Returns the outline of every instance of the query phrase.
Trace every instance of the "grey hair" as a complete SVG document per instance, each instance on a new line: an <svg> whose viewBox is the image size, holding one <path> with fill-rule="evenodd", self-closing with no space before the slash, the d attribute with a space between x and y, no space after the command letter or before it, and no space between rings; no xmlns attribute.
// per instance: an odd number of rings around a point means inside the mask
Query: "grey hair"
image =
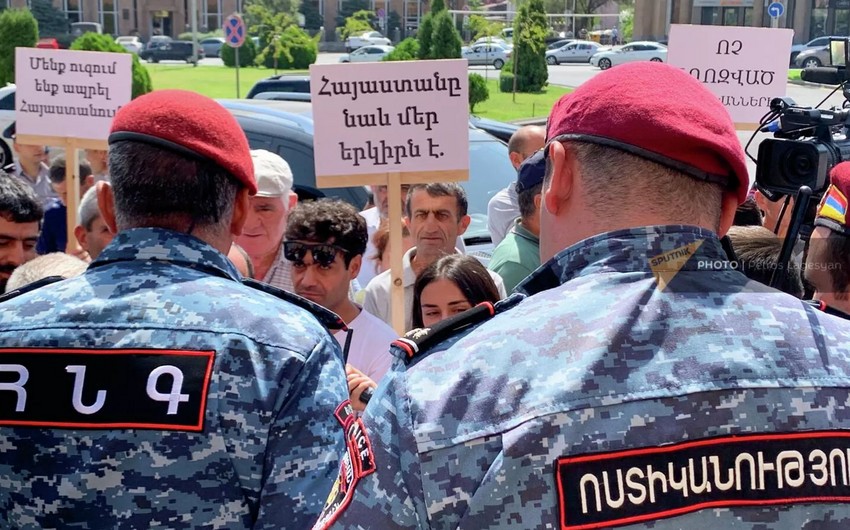
<svg viewBox="0 0 850 530"><path fill-rule="evenodd" d="M81 274L87 269L87 263L73 256L59 252L55 252L40 256L16 268L11 275L6 284L6 293L51 276L61 276L67 279Z"/></svg>
<svg viewBox="0 0 850 530"><path fill-rule="evenodd" d="M78 212L79 223L88 231L90 231L92 227L92 223L100 216L100 213L97 201L96 188L92 186L84 195L81 199Z"/></svg>

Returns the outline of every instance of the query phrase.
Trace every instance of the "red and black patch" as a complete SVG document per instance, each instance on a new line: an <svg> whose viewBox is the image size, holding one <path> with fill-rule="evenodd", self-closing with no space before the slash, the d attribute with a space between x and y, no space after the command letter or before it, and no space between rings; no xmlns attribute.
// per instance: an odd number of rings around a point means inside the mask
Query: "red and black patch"
<svg viewBox="0 0 850 530"><path fill-rule="evenodd" d="M335 415L343 427L345 434L346 452L341 459L339 475L326 502L325 506L318 520L314 526L314 530L323 530L329 528L350 503L354 494L354 489L359 480L375 471L376 466L371 444L361 419L357 417L349 401L345 400L337 409Z"/></svg>
<svg viewBox="0 0 850 530"><path fill-rule="evenodd" d="M728 436L663 446L560 458L554 463L559 496L560 530L578 530L606 528L677 516L704 509L713 508L808 503L850 503L850 431L813 431L809 432Z"/></svg>
<svg viewBox="0 0 850 530"><path fill-rule="evenodd" d="M212 351L120 349L110 350L85 349L0 349L0 426L82 429L149 429L183 431L202 431L208 391L215 355Z"/></svg>

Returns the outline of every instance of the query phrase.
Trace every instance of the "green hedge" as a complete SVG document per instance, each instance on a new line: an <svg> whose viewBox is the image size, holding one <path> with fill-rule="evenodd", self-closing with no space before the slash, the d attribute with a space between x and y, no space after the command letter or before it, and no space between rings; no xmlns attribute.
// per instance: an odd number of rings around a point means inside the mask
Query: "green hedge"
<svg viewBox="0 0 850 530"><path fill-rule="evenodd" d="M15 47L34 47L38 40L38 25L36 20L28 9L5 9L0 14L0 87L15 82Z"/></svg>
<svg viewBox="0 0 850 530"><path fill-rule="evenodd" d="M251 38L246 38L243 44L239 49L239 67L254 67L257 55L257 48L254 42ZM225 43L220 50L220 56L225 66L232 67L236 67L235 49Z"/></svg>
<svg viewBox="0 0 850 530"><path fill-rule="evenodd" d="M469 89L468 96L470 112L474 112L474 106L489 99L489 90L486 81L480 74L473 73L469 75Z"/></svg>
<svg viewBox="0 0 850 530"><path fill-rule="evenodd" d="M292 69L306 69L317 60L318 52L318 44L316 39L310 37L305 31L294 25L289 25L281 34L277 44L279 49L275 50L275 43L270 44L257 56L256 63L269 68L276 68L285 70ZM275 56L278 62L275 66Z"/></svg>
<svg viewBox="0 0 850 530"><path fill-rule="evenodd" d="M73 42L70 47L71 50L95 51L121 53L130 53L122 46L116 43L110 35L93 33L89 32L82 35ZM148 72L145 66L141 64L137 55L131 53L132 59L132 73L133 77L132 88L132 97L135 98L152 91L152 83Z"/></svg>

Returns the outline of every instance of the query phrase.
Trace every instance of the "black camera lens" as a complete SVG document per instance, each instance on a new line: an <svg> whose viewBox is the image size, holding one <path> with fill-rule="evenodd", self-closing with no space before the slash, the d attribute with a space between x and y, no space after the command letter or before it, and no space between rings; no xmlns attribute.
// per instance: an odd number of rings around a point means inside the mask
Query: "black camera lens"
<svg viewBox="0 0 850 530"><path fill-rule="evenodd" d="M802 185L808 185L817 169L817 161L814 154L810 148L796 147L786 151L782 165L786 179L792 183Z"/></svg>

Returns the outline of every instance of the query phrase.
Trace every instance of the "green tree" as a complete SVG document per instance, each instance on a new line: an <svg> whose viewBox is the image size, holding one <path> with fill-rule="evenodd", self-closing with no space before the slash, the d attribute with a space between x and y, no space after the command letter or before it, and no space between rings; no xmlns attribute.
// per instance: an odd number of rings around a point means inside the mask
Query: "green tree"
<svg viewBox="0 0 850 530"><path fill-rule="evenodd" d="M467 26L473 41L483 37L492 37L499 36L504 28L504 24L497 22L488 20L482 16L478 15L473 15L469 17Z"/></svg>
<svg viewBox="0 0 850 530"><path fill-rule="evenodd" d="M93 51L119 53L130 53L121 46L115 43L114 39L110 35L93 33L89 32L82 35L72 42L70 49L72 50ZM144 65L140 62L137 55L132 54L132 97L135 98L152 91L152 83L148 72Z"/></svg>
<svg viewBox="0 0 850 530"><path fill-rule="evenodd" d="M364 10L360 10L345 19L345 23L341 31L341 37L344 39L352 35L356 36L374 29L376 16L373 11Z"/></svg>
<svg viewBox="0 0 850 530"><path fill-rule="evenodd" d="M470 113L474 113L474 106L489 99L489 90L486 81L481 75L473 73L474 74L469 74L469 89L468 96Z"/></svg>
<svg viewBox="0 0 850 530"><path fill-rule="evenodd" d="M239 67L254 67L257 55L257 48L254 42L251 38L246 38L243 44L239 49ZM220 56L225 66L232 67L236 67L236 49L226 44L221 47Z"/></svg>
<svg viewBox="0 0 850 530"><path fill-rule="evenodd" d="M299 11L304 17L305 21L304 28L310 30L318 30L323 26L324 22L318 8L318 3L314 0L302 1Z"/></svg>
<svg viewBox="0 0 850 530"><path fill-rule="evenodd" d="M31 11L38 23L40 37L61 35L68 33L70 28L68 19L65 13L54 7L53 3L49 0L31 0Z"/></svg>
<svg viewBox="0 0 850 530"><path fill-rule="evenodd" d="M434 24L433 32L431 40L431 50L429 56L432 59L446 59L461 58L461 52L462 42L458 32L450 15L444 10L436 15L433 20Z"/></svg>
<svg viewBox="0 0 850 530"><path fill-rule="evenodd" d="M430 13L435 16L440 13L447 10L447 8L444 0L433 0L431 6Z"/></svg>
<svg viewBox="0 0 850 530"><path fill-rule="evenodd" d="M344 27L346 19L352 16L359 11L370 11L372 8L371 4L369 0L344 0L342 3L336 18L336 27Z"/></svg>
<svg viewBox="0 0 850 530"><path fill-rule="evenodd" d="M305 69L315 62L318 54L318 37L312 38L302 29L294 25L290 25L268 46L256 57L256 63L270 68L285 69Z"/></svg>
<svg viewBox="0 0 850 530"><path fill-rule="evenodd" d="M620 14L620 24L621 28L619 37L621 42L628 42L633 38L634 18L634 7L623 10Z"/></svg>
<svg viewBox="0 0 850 530"><path fill-rule="evenodd" d="M28 9L7 9L0 12L0 86L15 82L15 47L34 47L38 40L38 24L36 20Z"/></svg>
<svg viewBox="0 0 850 530"><path fill-rule="evenodd" d="M517 90L521 92L538 92L546 85L548 78L548 69L545 61L546 39L548 28L542 0L528 0L521 5L515 22L513 59L516 63L515 70Z"/></svg>
<svg viewBox="0 0 850 530"><path fill-rule="evenodd" d="M418 58L419 46L419 42L414 38L407 38L395 46L394 50L384 57L383 61L400 61L415 60Z"/></svg>
<svg viewBox="0 0 850 530"><path fill-rule="evenodd" d="M433 14L427 13L423 18L419 26L417 34L417 39L419 43L418 59L430 59L432 43L432 37L434 26Z"/></svg>
<svg viewBox="0 0 850 530"><path fill-rule="evenodd" d="M243 8L243 10L246 14L250 8L254 6L258 6L273 14L280 13L284 13L290 16L294 16L299 10L301 4L301 0L247 0Z"/></svg>

